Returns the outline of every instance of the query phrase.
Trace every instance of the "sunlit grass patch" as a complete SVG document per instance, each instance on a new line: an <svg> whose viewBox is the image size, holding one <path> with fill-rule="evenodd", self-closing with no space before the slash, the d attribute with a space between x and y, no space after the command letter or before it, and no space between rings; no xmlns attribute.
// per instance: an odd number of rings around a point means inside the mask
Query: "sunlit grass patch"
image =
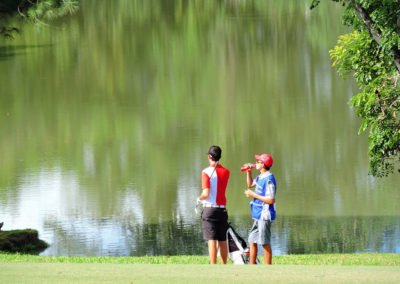
<svg viewBox="0 0 400 284"><path fill-rule="evenodd" d="M361 253L359 254L321 254L299 255L290 255L276 256L274 259L274 264L306 265L367 265L390 266L396 266L400 265L400 254L387 253L383 254L375 253Z"/></svg>
<svg viewBox="0 0 400 284"><path fill-rule="evenodd" d="M0 254L0 263L13 263L17 262L34 263L93 263L116 264L209 264L208 256L201 255L187 256L153 256L131 257L113 257L109 256L93 257L71 256L41 256L17 254ZM285 255L273 257L273 264L292 265L337 265L394 266L400 266L400 255L387 253L383 254L373 253L362 253L358 254L321 254L299 255ZM259 256L260 262L264 262L263 257Z"/></svg>

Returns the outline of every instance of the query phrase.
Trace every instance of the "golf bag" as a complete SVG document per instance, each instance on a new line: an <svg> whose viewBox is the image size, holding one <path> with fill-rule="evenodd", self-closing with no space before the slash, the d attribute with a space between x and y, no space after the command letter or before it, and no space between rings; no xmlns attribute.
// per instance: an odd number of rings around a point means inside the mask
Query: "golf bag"
<svg viewBox="0 0 400 284"><path fill-rule="evenodd" d="M227 231L227 236L228 254L230 259L232 260L233 264L249 264L250 262L250 251L245 240L236 232L230 224L229 223L229 227ZM256 263L259 264L259 261L257 257L256 259Z"/></svg>

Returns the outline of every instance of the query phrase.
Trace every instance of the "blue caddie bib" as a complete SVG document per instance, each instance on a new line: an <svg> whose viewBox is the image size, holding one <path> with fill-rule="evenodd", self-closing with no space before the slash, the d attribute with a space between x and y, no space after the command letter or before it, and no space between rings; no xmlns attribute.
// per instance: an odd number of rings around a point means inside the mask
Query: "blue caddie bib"
<svg viewBox="0 0 400 284"><path fill-rule="evenodd" d="M275 204L267 204L256 198L252 198L254 199L250 202L250 206L252 214L252 218L258 220L260 220L263 210L268 210L267 218L272 221L276 218ZM266 177L261 179L258 176L255 181L256 187L254 191L256 193L259 195L264 196L266 195L266 191L267 187L269 181L273 182L273 183L275 187L275 194L276 192L276 183L275 178L273 174L271 174ZM268 209L264 209L264 207L268 207Z"/></svg>

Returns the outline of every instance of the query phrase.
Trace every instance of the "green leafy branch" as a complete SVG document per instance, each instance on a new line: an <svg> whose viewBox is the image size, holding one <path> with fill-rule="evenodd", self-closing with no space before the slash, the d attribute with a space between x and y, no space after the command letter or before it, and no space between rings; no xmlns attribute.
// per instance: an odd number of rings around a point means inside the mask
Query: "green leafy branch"
<svg viewBox="0 0 400 284"><path fill-rule="evenodd" d="M25 12L27 13L21 13L21 15L35 22L40 22L43 20L52 20L56 18L65 16L73 14L77 12L79 7L79 3L78 0L41 0L43 1L38 1Z"/></svg>
<svg viewBox="0 0 400 284"><path fill-rule="evenodd" d="M395 166L400 160L400 121L399 117L400 103L399 73L400 69L400 2L396 0L343 0L337 1L347 5L343 15L344 23L353 27L354 31L348 34L340 36L336 45L330 52L331 58L340 75L345 76L352 74L359 87L362 91L351 99L350 103L356 110L356 114L363 119L359 130L359 134L369 129L369 142L370 174L377 176L385 176L392 172ZM313 1L314 7L320 1Z"/></svg>
<svg viewBox="0 0 400 284"><path fill-rule="evenodd" d="M74 14L79 10L79 0L4 0L0 5L0 15L4 18L8 18L16 16L32 22L40 26L49 25L45 22L61 17ZM0 26L0 35L12 38L14 33L19 31L16 27Z"/></svg>

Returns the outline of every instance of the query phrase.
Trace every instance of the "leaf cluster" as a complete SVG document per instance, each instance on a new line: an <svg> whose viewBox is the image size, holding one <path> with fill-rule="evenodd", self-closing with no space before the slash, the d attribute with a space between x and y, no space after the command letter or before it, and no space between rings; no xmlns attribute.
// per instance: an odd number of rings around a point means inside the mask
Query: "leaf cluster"
<svg viewBox="0 0 400 284"><path fill-rule="evenodd" d="M79 0L34 0L36 1L28 0L20 0L16 1L6 0L0 4L0 14L5 18L15 17L16 16L32 22L40 26L47 25L44 21L48 21L68 15L71 15L77 12L79 8ZM18 32L18 28L7 26L0 26L0 35L7 37L12 38L14 32Z"/></svg>
<svg viewBox="0 0 400 284"><path fill-rule="evenodd" d="M359 134L369 129L369 142L370 174L378 177L387 175L393 171L396 164L400 159L400 121L399 116L400 104L399 70L394 63L400 46L400 4L398 0L358 0L347 1L347 6L343 15L344 23L353 27L353 32L340 36L336 46L330 52L330 56L340 75L345 76L351 73L362 91L352 98L350 103L356 110L356 114L363 119L359 132ZM356 3L362 7L363 16L367 16L369 21L367 24L355 8Z"/></svg>
<svg viewBox="0 0 400 284"><path fill-rule="evenodd" d="M6 38L13 38L13 34L16 33L20 32L19 31L16 27L12 27L0 26L0 35L2 35Z"/></svg>
<svg viewBox="0 0 400 284"><path fill-rule="evenodd" d="M43 20L52 20L56 18L68 15L73 14L78 11L79 5L78 0L43 0L38 2L32 6L24 13L22 15L33 21L37 22Z"/></svg>
<svg viewBox="0 0 400 284"><path fill-rule="evenodd" d="M310 7L310 9L314 9L315 8L320 4L321 0L312 0ZM344 6L345 6L345 2L347 1L343 0L331 0L334 2L339 2Z"/></svg>

